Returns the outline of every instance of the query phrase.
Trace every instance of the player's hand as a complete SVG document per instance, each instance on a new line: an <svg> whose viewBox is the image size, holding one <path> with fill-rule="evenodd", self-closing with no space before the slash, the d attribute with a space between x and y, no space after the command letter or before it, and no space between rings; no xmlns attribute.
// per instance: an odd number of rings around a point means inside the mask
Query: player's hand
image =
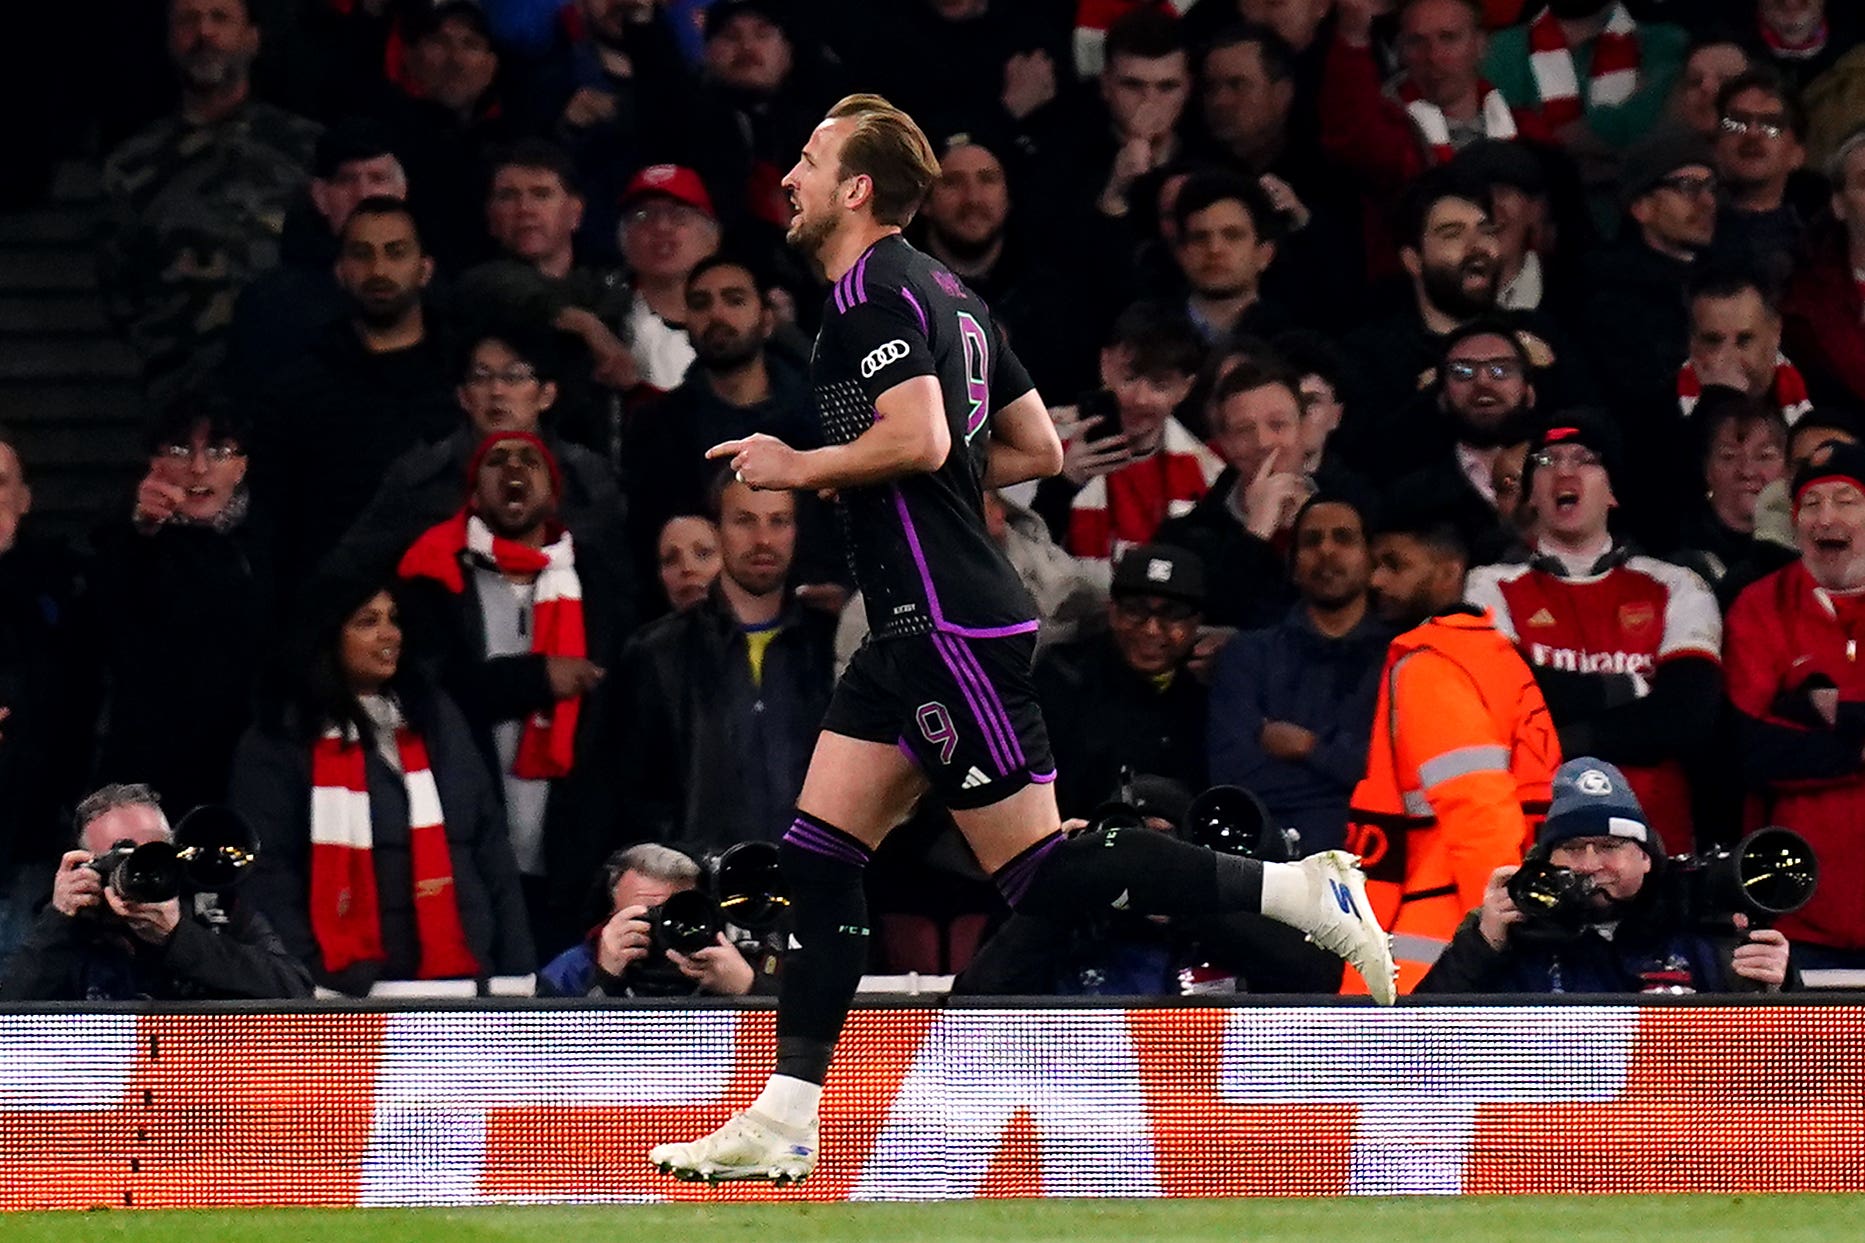
<svg viewBox="0 0 1865 1243"><path fill-rule="evenodd" d="M1790 947L1785 935L1774 929L1748 929L1747 915L1738 913L1733 917L1738 931L1747 931L1747 940L1735 948L1732 957L1732 969L1736 975L1763 985L1770 991L1777 991L1785 982L1789 963Z"/></svg>
<svg viewBox="0 0 1865 1243"><path fill-rule="evenodd" d="M722 932L717 934L717 944L690 956L683 955L671 949L667 950L667 957L687 978L695 980L704 993L726 996L740 996L750 991L754 978L754 970L735 946L731 944Z"/></svg>
<svg viewBox="0 0 1865 1243"><path fill-rule="evenodd" d="M611 916L599 935L597 946L597 962L601 970L612 977L620 977L634 964L647 956L651 933L644 917L649 909L639 904L621 909Z"/></svg>
<svg viewBox="0 0 1865 1243"><path fill-rule="evenodd" d="M1259 743L1265 752L1274 758L1287 762L1303 762L1311 756L1318 742L1318 738L1312 731L1289 722L1272 720L1265 722L1260 733Z"/></svg>
<svg viewBox="0 0 1865 1243"><path fill-rule="evenodd" d="M158 945L166 943L173 935L180 921L180 908L178 898L152 904L128 902L112 890L106 889L104 895L109 907L135 937L147 943Z"/></svg>
<svg viewBox="0 0 1865 1243"><path fill-rule="evenodd" d="M1309 481L1302 475L1276 471L1276 456L1268 455L1244 493L1245 528L1260 539L1268 540L1290 523L1312 491Z"/></svg>
<svg viewBox="0 0 1865 1243"><path fill-rule="evenodd" d="M53 886L52 907L65 916L76 916L82 909L99 906L104 902L102 878L93 870L86 866L94 857L89 851L76 850L65 852L61 857Z"/></svg>
<svg viewBox="0 0 1865 1243"><path fill-rule="evenodd" d="M166 522L176 513L186 497L186 492L181 486L161 480L153 469L139 484L136 495L134 519L138 524L153 526Z"/></svg>
<svg viewBox="0 0 1865 1243"><path fill-rule="evenodd" d="M1039 50L1013 55L1005 63L1003 89L1001 101L1006 111L1020 121L1055 98L1057 91L1055 64L1046 51Z"/></svg>
<svg viewBox="0 0 1865 1243"><path fill-rule="evenodd" d="M757 433L751 436L718 444L707 451L707 460L727 459L738 480L755 489L788 490L807 486L802 463L802 454L779 439L764 433Z"/></svg>
<svg viewBox="0 0 1865 1243"><path fill-rule="evenodd" d="M548 656L546 660L546 672L552 696L557 700L565 700L577 697L593 690L606 674L604 669L583 657Z"/></svg>
<svg viewBox="0 0 1865 1243"><path fill-rule="evenodd" d="M1099 439L1091 440L1080 434L1065 442L1061 475L1078 488L1084 487L1092 479L1113 473L1129 463L1130 457L1129 441L1122 433ZM1076 428L1078 433L1099 425L1104 421L1098 416L1086 420Z"/></svg>
<svg viewBox="0 0 1865 1243"><path fill-rule="evenodd" d="M1479 931L1491 948L1500 951L1506 944L1509 927L1522 921L1523 914L1507 893L1507 882L1520 868L1514 865L1507 865L1494 869L1487 884L1478 922Z"/></svg>
<svg viewBox="0 0 1865 1243"><path fill-rule="evenodd" d="M799 584L793 593L800 604L831 615L839 615L847 605L852 596L849 589L840 583Z"/></svg>

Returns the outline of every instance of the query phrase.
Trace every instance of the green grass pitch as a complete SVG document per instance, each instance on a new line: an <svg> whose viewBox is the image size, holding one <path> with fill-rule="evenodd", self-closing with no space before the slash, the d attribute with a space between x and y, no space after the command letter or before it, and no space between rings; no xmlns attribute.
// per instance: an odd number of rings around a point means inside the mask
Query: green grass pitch
<svg viewBox="0 0 1865 1243"><path fill-rule="evenodd" d="M1496 1197L1383 1199L1178 1201L984 1201L905 1205L622 1206L595 1208L527 1208L324 1210L126 1211L0 1215L0 1238L10 1243L424 1243L623 1243L633 1240L687 1243L805 1243L816 1240L870 1243L1091 1243L1097 1241L1188 1243L1444 1243L1461 1238L1486 1243L1657 1243L1797 1243L1861 1239L1865 1196L1678 1196L1670 1197Z"/></svg>

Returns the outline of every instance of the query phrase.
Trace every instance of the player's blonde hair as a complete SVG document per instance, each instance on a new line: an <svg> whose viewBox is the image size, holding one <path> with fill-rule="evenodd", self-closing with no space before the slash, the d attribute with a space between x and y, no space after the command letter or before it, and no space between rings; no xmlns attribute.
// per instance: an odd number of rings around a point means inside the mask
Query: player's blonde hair
<svg viewBox="0 0 1865 1243"><path fill-rule="evenodd" d="M930 141L911 116L876 94L851 94L834 105L827 114L828 119L854 121L840 154L842 176L867 175L873 184L872 214L879 223L901 227L907 226L940 172L940 165Z"/></svg>

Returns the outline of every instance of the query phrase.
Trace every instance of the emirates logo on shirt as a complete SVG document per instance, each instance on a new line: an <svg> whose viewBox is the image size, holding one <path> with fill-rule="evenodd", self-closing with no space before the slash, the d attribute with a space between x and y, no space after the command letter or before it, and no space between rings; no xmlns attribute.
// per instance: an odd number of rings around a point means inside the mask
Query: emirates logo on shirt
<svg viewBox="0 0 1865 1243"><path fill-rule="evenodd" d="M1534 644L1529 647L1532 664L1560 671L1590 674L1629 674L1643 676L1650 675L1655 669L1655 657L1650 653L1604 652L1590 652L1567 648L1557 648L1542 644Z"/></svg>

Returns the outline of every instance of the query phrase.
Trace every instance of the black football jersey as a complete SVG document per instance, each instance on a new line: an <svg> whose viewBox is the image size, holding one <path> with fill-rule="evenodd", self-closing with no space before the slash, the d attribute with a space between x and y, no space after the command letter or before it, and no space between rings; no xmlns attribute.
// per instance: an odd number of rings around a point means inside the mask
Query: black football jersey
<svg viewBox="0 0 1865 1243"><path fill-rule="evenodd" d="M938 630L978 638L1034 631L1035 606L1002 552L989 537L982 513L982 484L989 448L991 414L1033 388L1027 373L1007 347L985 304L945 267L895 233L873 244L830 292L812 355L811 378L824 440L831 445L851 443L874 424L876 397L908 379L929 374L939 381L952 448L944 464L933 472L908 474L882 484L841 490L840 499L853 575L863 595L872 636L881 639Z"/></svg>

